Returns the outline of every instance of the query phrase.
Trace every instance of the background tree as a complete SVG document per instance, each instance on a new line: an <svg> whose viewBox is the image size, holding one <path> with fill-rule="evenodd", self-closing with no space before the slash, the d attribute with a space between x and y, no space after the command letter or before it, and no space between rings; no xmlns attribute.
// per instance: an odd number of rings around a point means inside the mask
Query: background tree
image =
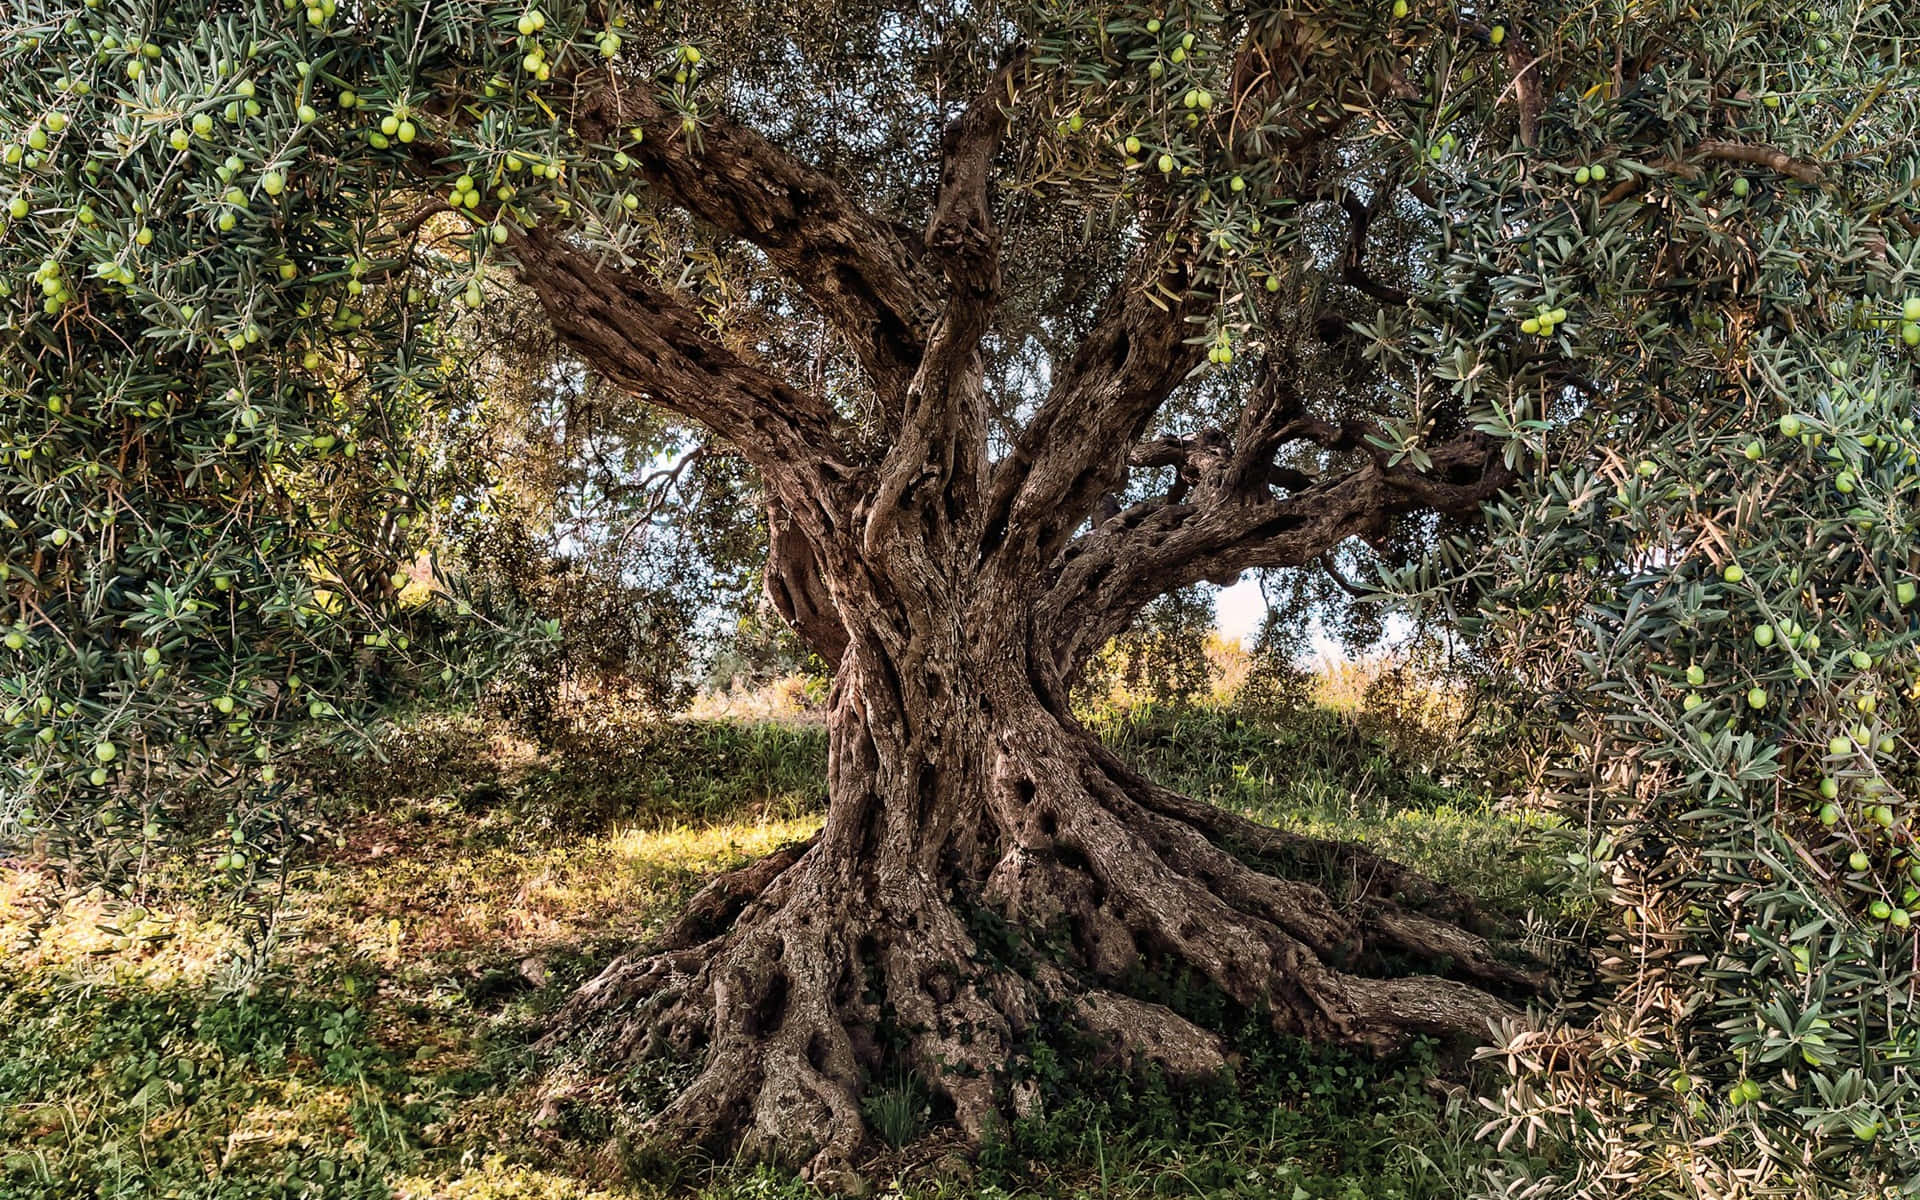
<svg viewBox="0 0 1920 1200"><path fill-rule="evenodd" d="M1189 972L1288 1031L1379 1049L1419 1034L1477 1035L1531 979L1461 927L1469 900L1355 848L1312 843L1166 792L1130 771L1074 722L1067 694L1091 655L1162 595L1250 570L1308 567L1356 538L1394 555L1561 454L1605 462L1608 440L1683 418L1631 383L1713 378L1715 335L1755 302L1748 278L1694 275L1724 236L1718 215L1664 198L1705 164L1745 164L1801 186L1818 212L1884 213L1906 177L1887 151L1863 157L1841 191L1818 166L1846 136L1884 149L1907 93L1863 88L1869 64L1897 62L1901 18L1875 5L1849 10L1844 44L1819 51L1853 123L1823 134L1817 110L1764 105L1775 61L1808 54L1809 23L1750 3L1431 11L1384 5L661 6L651 12L434 0L350 11L316 3L143 8L100 0L25 9L6 44L7 329L9 589L18 606L8 764L36 822L157 794L126 773L122 739L145 772L233 761L223 737L266 748L256 787L283 737L433 674L420 647L473 612L443 573L410 596L396 565L436 548L414 521L405 431L468 396L504 356L482 330L529 298L582 371L703 433L752 468L765 506L770 600L834 667L829 812L819 837L715 882L659 945L613 964L570 1011L601 1066L653 1052L704 1053L705 1070L657 1120L661 1130L837 1170L865 1140L858 1094L884 1048L918 1072L973 1138L1022 1105L1021 1048L1063 1016L1179 1075L1222 1065L1214 1035L1125 990L1141 968ZM1340 896L1285 877L1304 857L1335 864ZM1853 246L1835 227L1808 243Z"/></svg>
<svg viewBox="0 0 1920 1200"><path fill-rule="evenodd" d="M598 719L592 709L615 698L625 706L658 713L675 711L715 671L763 676L782 668L797 670L807 656L761 598L766 531L757 481L743 462L668 413L645 405L573 363L534 310L504 347L513 369L491 373L472 426L455 453L473 454L491 483L486 500L449 530L453 564L470 589L483 590L509 610L537 612L558 625L560 640L543 654L523 656L490 680L486 693L527 730L551 737Z"/></svg>

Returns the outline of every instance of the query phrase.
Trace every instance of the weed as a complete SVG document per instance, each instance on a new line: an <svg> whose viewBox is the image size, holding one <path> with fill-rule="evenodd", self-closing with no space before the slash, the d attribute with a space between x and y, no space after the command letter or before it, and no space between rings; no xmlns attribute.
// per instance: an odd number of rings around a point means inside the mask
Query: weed
<svg viewBox="0 0 1920 1200"><path fill-rule="evenodd" d="M917 1139L931 1113L930 1098L923 1084L908 1071L896 1071L883 1085L870 1088L863 1102L863 1114L872 1128L890 1147L901 1148Z"/></svg>

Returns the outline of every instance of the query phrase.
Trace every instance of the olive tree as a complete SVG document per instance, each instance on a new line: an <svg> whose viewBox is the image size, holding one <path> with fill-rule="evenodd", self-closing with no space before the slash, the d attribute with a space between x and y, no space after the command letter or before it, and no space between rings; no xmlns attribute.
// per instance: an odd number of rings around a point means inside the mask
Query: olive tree
<svg viewBox="0 0 1920 1200"><path fill-rule="evenodd" d="M1632 23L1566 81L1561 120L1542 120L1538 145L1557 150L1558 196L1526 155L1487 164L1434 253L1435 273L1569 296L1570 326L1548 336L1570 370L1564 391L1519 410L1534 470L1494 505L1473 544L1456 540L1421 568L1394 573L1397 589L1455 617L1510 699L1509 728L1540 749L1541 792L1566 816L1572 882L1595 901L1585 989L1548 1021L1507 1023L1494 1053L1511 1077L1487 1132L1536 1151L1500 1171L1502 1195L1909 1195L1920 1179L1914 1120L1913 915L1920 907L1912 802L1920 437L1916 438L1915 347L1920 345L1920 154L1910 133L1920 112L1920 75L1909 47L1920 22L1891 5L1705 8L1689 35L1700 57L1684 72ZM1625 150L1657 129L1666 147Z"/></svg>
<svg viewBox="0 0 1920 1200"><path fill-rule="evenodd" d="M1477 520L1482 504L1564 456L1606 461L1608 439L1683 418L1642 389L1719 370L1710 328L1746 328L1752 279L1693 274L1729 227L1691 195L1703 174L1738 168L1833 212L1899 194L1884 147L1840 194L1814 161L1895 127L1886 90L1829 141L1813 102L1771 107L1775 58L1806 54L1807 23L1750 3L1532 6L1525 14L1388 4L579 5L437 0L140 6L93 0L20 9L5 44L7 497L7 586L18 603L9 749L16 784L74 810L136 793L114 764L124 742L148 771L264 745L438 674L396 621L431 626L438 654L472 613L449 578L394 570L434 547L406 498L429 495L407 433L484 387L515 318L530 305L582 370L748 463L766 505L768 598L811 648L832 663L828 814L818 836L714 881L674 927L585 986L562 1020L602 1069L653 1053L699 1056L702 1072L654 1120L660 1132L838 1170L862 1148L862 1087L885 1052L918 1073L973 1139L1031 1104L1025 1053L1063 1019L1179 1077L1219 1070L1227 1051L1215 1034L1129 991L1142 970L1185 972L1293 1034L1385 1051L1417 1035L1477 1037L1538 981L1474 934L1471 899L1367 852L1259 825L1153 785L1075 722L1068 693L1093 654L1163 595L1252 570L1308 569L1358 542L1387 554ZM1895 50L1899 19L1863 9L1834 56L1835 97ZM1837 227L1817 237L1823 254L1855 246Z"/></svg>

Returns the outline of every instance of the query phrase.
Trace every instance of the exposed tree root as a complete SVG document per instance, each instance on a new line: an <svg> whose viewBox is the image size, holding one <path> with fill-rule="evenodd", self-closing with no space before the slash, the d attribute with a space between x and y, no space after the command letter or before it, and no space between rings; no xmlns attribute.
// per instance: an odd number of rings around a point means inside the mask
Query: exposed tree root
<svg viewBox="0 0 1920 1200"><path fill-rule="evenodd" d="M1353 872L1345 900L1263 868L1301 852L1295 839L1157 788L1076 738L1015 736L998 762L983 819L992 832L953 837L980 866L935 881L916 858L848 855L831 836L788 848L713 881L653 948L618 960L576 994L549 1042L580 1040L596 1071L660 1055L703 1058L704 1069L650 1121L653 1133L671 1143L788 1162L828 1185L845 1178L868 1145L861 1097L883 1069L906 1066L935 1093L963 1137L976 1144L1006 1118L1029 1111L1036 1097L1017 1083L1018 1059L1044 1009L1069 1014L1102 1047L1101 1063L1150 1064L1183 1081L1214 1074L1230 1057L1218 1034L1122 989L1142 971L1189 970L1247 1009L1268 1012L1277 1030L1380 1052L1420 1035L1480 1040L1512 996L1537 986L1537 976L1500 960L1483 937L1443 918L1472 915L1465 896L1358 848L1316 842L1308 850ZM1015 933L1017 952L989 957L978 943L967 914L998 914ZM1429 974L1394 974L1392 963L1424 963ZM972 852L990 842L998 857Z"/></svg>
<svg viewBox="0 0 1920 1200"><path fill-rule="evenodd" d="M1222 1037L1193 1023L1163 1005L1099 988L1072 989L1060 986L1067 981L1056 972L1050 972L1053 983L1047 990L1052 998L1067 1000L1080 1027L1106 1048L1095 1055L1092 1064L1097 1067L1150 1064L1177 1082L1195 1082L1215 1075L1227 1065L1230 1053Z"/></svg>
<svg viewBox="0 0 1920 1200"><path fill-rule="evenodd" d="M1476 905L1469 895L1355 844L1311 837L1255 822L1240 815L1159 786L1139 775L1105 747L1096 747L1102 769L1127 781L1130 792L1148 809L1198 828L1210 838L1250 859L1277 864L1314 864L1337 881L1348 897L1395 900L1451 922L1475 926L1481 919Z"/></svg>

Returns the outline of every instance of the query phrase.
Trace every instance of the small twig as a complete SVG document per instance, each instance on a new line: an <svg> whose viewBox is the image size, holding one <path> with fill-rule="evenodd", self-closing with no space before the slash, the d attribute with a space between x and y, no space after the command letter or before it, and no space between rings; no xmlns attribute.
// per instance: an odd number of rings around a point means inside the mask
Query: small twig
<svg viewBox="0 0 1920 1200"><path fill-rule="evenodd" d="M1319 557L1318 564L1327 575L1343 590L1355 598L1366 599L1374 594L1349 581L1334 564L1332 552L1328 552Z"/></svg>
<svg viewBox="0 0 1920 1200"><path fill-rule="evenodd" d="M427 205L399 224L392 233L392 241L401 241L415 233L432 217L443 212L456 212L461 211L440 200Z"/></svg>
<svg viewBox="0 0 1920 1200"><path fill-rule="evenodd" d="M657 486L658 490L641 511L630 521L616 541L622 548L642 526L650 523L658 515L672 495L688 468L709 455L709 446L702 444L681 457L675 464L652 473L628 490L640 493Z"/></svg>
<svg viewBox="0 0 1920 1200"><path fill-rule="evenodd" d="M1855 108L1819 148L1813 156L1817 159L1824 159L1867 111L1886 91L1893 77L1889 74L1881 79L1874 88Z"/></svg>
<svg viewBox="0 0 1920 1200"><path fill-rule="evenodd" d="M1825 181L1825 172L1816 164L1796 159L1775 147L1709 139L1699 143L1689 154L1690 158L1746 163L1766 168L1811 185L1817 185ZM1646 180L1638 173L1629 173L1602 197L1601 203L1606 206L1616 203L1640 188ZM1693 178L1700 173L1687 159L1662 159L1653 164L1655 169Z"/></svg>
<svg viewBox="0 0 1920 1200"><path fill-rule="evenodd" d="M1696 156L1714 160L1748 163L1766 168L1808 184L1818 184L1824 181L1824 172L1817 165L1799 160L1774 147L1733 142L1717 139L1707 139L1698 144L1694 151Z"/></svg>

